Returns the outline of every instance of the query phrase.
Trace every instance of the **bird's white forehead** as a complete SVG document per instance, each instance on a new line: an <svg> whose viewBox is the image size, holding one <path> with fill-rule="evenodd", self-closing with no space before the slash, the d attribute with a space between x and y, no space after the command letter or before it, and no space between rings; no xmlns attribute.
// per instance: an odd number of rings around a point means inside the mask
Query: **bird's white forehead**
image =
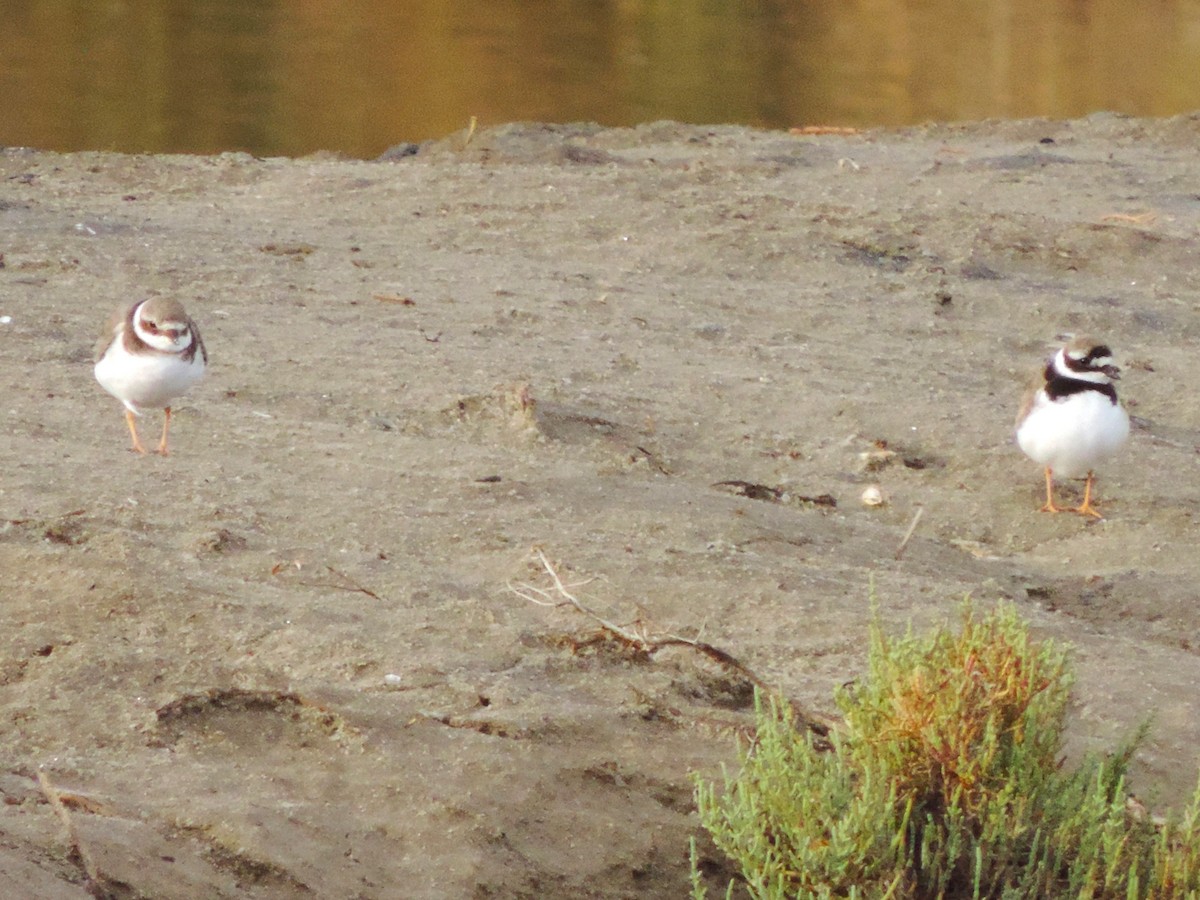
<svg viewBox="0 0 1200 900"><path fill-rule="evenodd" d="M175 319L168 317L156 320L145 314L144 308L138 308L136 316L137 324L152 323L161 329L176 331L185 331L190 329L186 320Z"/></svg>
<svg viewBox="0 0 1200 900"><path fill-rule="evenodd" d="M1064 356L1076 361L1081 361L1088 357L1097 348L1093 347L1084 347L1072 349L1063 349ZM1093 357L1091 361L1094 365L1099 366L1107 365L1112 363L1112 356L1107 354L1103 356Z"/></svg>

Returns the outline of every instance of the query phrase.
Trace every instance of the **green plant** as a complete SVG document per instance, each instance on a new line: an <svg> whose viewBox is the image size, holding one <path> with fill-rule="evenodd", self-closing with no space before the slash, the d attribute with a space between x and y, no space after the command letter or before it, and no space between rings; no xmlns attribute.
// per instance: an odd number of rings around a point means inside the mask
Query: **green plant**
<svg viewBox="0 0 1200 900"><path fill-rule="evenodd" d="M726 774L721 793L711 782L696 781L700 819L719 848L739 864L748 891L754 898L1000 898L1152 898L1200 896L1200 788L1178 820L1157 824L1129 810L1125 773L1146 727L1106 757L1090 756L1069 772L1060 767L1064 721L1072 680L1065 651L1053 642L1031 643L1026 625L1008 605L978 617L968 601L957 633L942 627L925 636L886 637L877 619L870 627L869 670L861 682L838 693L837 702L845 721L821 747L794 726L788 706L757 699L757 734L736 775ZM694 878L693 896L704 896Z"/></svg>

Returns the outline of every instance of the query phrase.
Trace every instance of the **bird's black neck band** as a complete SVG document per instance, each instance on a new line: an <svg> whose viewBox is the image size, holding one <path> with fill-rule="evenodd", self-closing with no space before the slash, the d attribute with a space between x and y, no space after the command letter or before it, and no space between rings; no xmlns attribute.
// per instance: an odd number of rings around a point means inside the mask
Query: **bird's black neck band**
<svg viewBox="0 0 1200 900"><path fill-rule="evenodd" d="M1094 391L1108 397L1112 404L1116 405L1118 401L1115 387L1110 383L1100 383L1065 377L1058 372L1051 363L1045 370L1045 392L1052 402L1068 396L1088 391Z"/></svg>

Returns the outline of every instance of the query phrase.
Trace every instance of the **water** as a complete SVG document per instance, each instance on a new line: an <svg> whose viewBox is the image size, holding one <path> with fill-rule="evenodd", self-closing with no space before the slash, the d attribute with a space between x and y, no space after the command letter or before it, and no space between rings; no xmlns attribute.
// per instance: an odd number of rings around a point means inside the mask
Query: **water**
<svg viewBox="0 0 1200 900"><path fill-rule="evenodd" d="M1163 116L1200 108L1200 0L572 0L257 0L0 0L0 144L48 148L201 153L241 149L260 155L301 155L323 148L370 158L395 143L444 136L476 117L481 126L515 120L592 121L619 126L658 119L784 127L811 124L865 126L998 117L1073 117L1099 110Z"/></svg>

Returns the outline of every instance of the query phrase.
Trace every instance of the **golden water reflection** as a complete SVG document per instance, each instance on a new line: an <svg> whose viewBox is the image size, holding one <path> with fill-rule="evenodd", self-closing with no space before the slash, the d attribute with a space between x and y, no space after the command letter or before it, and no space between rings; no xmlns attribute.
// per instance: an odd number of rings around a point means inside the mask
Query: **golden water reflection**
<svg viewBox="0 0 1200 900"><path fill-rule="evenodd" d="M702 123L733 122L776 127L818 123L863 126L994 117L1077 116L1101 109L1161 116L1200 108L1200 0L824 0L410 0L388 3L377 0L160 0L0 0L0 145L28 145L56 149L210 152L239 148L263 155L298 155L322 148L371 157L392 144L446 135L476 116L482 125L515 120L590 121L622 125L663 118Z"/></svg>

